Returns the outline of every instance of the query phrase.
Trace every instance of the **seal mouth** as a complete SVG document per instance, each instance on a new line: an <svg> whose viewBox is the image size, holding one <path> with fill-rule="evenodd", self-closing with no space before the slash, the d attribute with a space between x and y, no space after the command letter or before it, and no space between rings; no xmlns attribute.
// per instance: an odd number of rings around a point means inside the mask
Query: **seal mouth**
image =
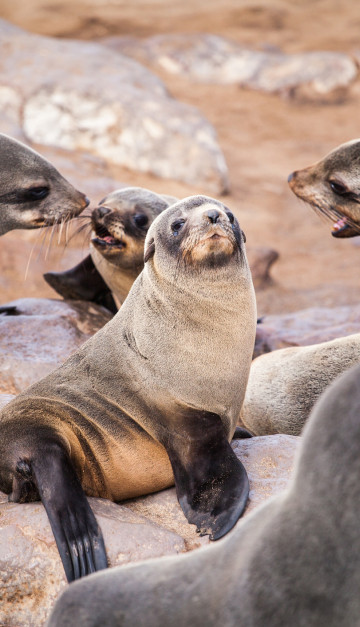
<svg viewBox="0 0 360 627"><path fill-rule="evenodd" d="M346 217L342 217L333 224L333 230L332 228L331 234L335 237L343 237L346 231L349 231L351 228Z"/></svg>
<svg viewBox="0 0 360 627"><path fill-rule="evenodd" d="M95 234L96 236L91 240L93 244L98 246L102 248L115 248L119 250L126 248L126 243L124 240L118 239L111 235L104 225L99 224L95 224L94 227Z"/></svg>

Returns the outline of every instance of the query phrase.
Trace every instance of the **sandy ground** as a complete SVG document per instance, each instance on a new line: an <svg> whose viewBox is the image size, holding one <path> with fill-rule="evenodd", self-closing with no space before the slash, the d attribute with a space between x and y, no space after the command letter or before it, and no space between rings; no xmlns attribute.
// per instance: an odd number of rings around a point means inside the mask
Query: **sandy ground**
<svg viewBox="0 0 360 627"><path fill-rule="evenodd" d="M224 200L238 215L249 245L267 245L279 250L280 258L273 270L275 285L258 294L259 314L279 312L315 305L332 305L357 302L359 290L358 268L360 238L336 240L330 236L330 224L322 221L305 205L294 197L287 186L287 174L317 160L338 144L360 135L359 118L360 80L354 83L346 99L340 103L323 104L285 100L280 97L237 88L195 84L163 74L163 78L172 94L180 100L197 106L214 125L229 167L232 192ZM193 0L190 4L182 1L135 0L131 2L88 0L32 0L28 2L0 0L0 15L18 25L41 34L89 39L118 34L145 36L166 32L209 32L230 37L241 43L258 48L276 46L287 52L318 50L335 50L352 53L359 47L360 8L356 2L349 0L340 3L330 0L306 1L249 2L238 0ZM54 243L46 262L43 255L31 261L27 281L24 275L32 242L39 240L39 233L6 234L0 255L2 302L25 295L54 296L40 276L44 270L68 267L81 256L80 243L71 244L64 255ZM128 184L144 185L157 191L183 196L206 191L117 168L102 168L100 174ZM65 175L88 194L92 169L85 166L77 155L73 157L73 169L68 161L64 170L62 152L54 151L50 156ZM104 192L95 188L91 196L94 205ZM24 244L19 252L19 237ZM38 147L45 155L50 153Z"/></svg>

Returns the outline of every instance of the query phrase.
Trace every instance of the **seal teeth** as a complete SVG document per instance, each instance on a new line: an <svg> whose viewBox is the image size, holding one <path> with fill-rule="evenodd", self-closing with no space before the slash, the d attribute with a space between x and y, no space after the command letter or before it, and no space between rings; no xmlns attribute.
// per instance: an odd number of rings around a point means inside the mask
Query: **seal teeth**
<svg viewBox="0 0 360 627"><path fill-rule="evenodd" d="M338 221L333 224L333 230L335 231L339 231L343 229L348 225L347 220L346 218L340 218Z"/></svg>

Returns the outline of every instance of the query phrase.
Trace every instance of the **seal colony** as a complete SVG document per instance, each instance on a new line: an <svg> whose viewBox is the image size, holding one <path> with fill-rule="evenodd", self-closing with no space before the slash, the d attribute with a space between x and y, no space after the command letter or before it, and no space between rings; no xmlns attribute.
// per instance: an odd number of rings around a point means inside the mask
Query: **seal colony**
<svg viewBox="0 0 360 627"><path fill-rule="evenodd" d="M304 430L302 443L291 480L284 493L271 498L241 521L231 533L218 543L183 555L152 559L98 573L69 586L60 597L48 622L48 627L64 627L71 624L87 627L129 627L146 623L146 627L204 627L232 627L237 624L246 627L345 627L358 624L360 612L360 540L359 536L360 472L360 366L355 366L329 387L316 406Z"/></svg>
<svg viewBox="0 0 360 627"><path fill-rule="evenodd" d="M36 152L18 141L4 134L0 134L0 154L1 170L0 193L0 236L13 229L32 229L55 224L66 221L79 214L90 203L85 195L75 189L46 159Z"/></svg>
<svg viewBox="0 0 360 627"><path fill-rule="evenodd" d="M117 501L161 490L175 483L179 502L189 522L195 524L202 534L211 534L211 539L218 539L231 529L245 508L249 487L246 471L229 444L234 433L244 396L253 351L256 323L255 297L244 246L244 236L234 215L220 202L204 196L195 196L183 200L162 212L151 225L145 241L144 269L136 280L118 314L60 367L22 393L5 407L0 415L0 489L9 495L10 501L21 502L41 499L46 509L68 581L106 567L106 555L102 535L84 493Z"/></svg>
<svg viewBox="0 0 360 627"><path fill-rule="evenodd" d="M340 145L318 162L313 165L290 174L288 180L291 189L297 196L307 202L318 212L335 221L331 234L335 237L340 238L354 237L360 235L360 139L356 139Z"/></svg>
<svg viewBox="0 0 360 627"><path fill-rule="evenodd" d="M100 205L91 213L91 253L75 267L65 272L49 272L44 275L45 280L58 293L66 299L88 300L103 305L115 314L126 297L134 281L144 267L144 242L147 231L156 216L169 206L179 200L175 197L160 195L141 187L127 187L112 192L100 201Z"/></svg>

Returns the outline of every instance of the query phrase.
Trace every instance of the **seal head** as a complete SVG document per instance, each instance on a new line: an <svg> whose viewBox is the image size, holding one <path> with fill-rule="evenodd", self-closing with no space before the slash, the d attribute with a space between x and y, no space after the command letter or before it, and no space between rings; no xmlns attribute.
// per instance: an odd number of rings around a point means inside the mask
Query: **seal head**
<svg viewBox="0 0 360 627"><path fill-rule="evenodd" d="M0 185L0 235L14 229L31 229L54 224L68 220L80 213L90 203L85 195L78 191L43 157L33 150L16 140L0 133L1 180Z"/></svg>
<svg viewBox="0 0 360 627"><path fill-rule="evenodd" d="M360 139L356 139L338 146L321 160L313 165L301 170L296 171L289 175L288 180L291 189L297 196L311 205L317 212L326 216L334 222L331 234L335 237L340 238L354 237L360 235Z"/></svg>

